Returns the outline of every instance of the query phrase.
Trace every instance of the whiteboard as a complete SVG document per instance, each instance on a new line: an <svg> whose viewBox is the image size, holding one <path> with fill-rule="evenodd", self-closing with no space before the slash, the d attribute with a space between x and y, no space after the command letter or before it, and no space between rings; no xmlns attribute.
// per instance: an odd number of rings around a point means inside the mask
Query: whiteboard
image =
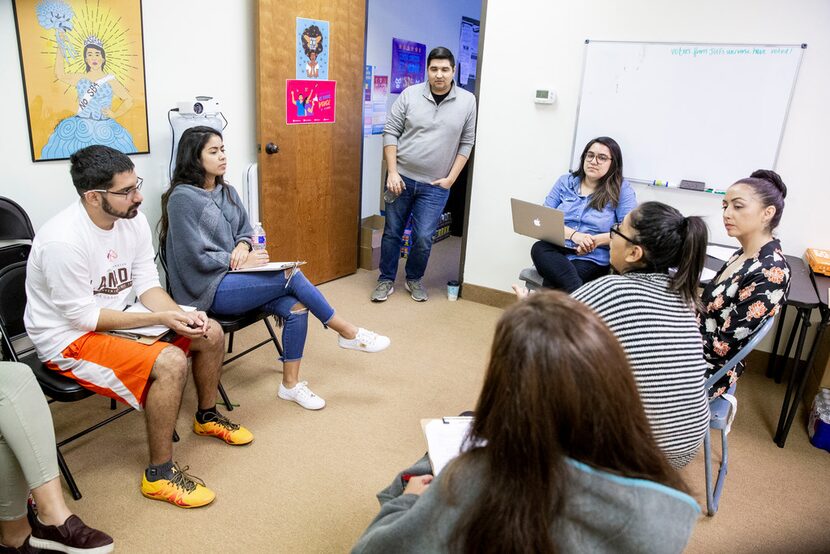
<svg viewBox="0 0 830 554"><path fill-rule="evenodd" d="M706 188L723 189L758 168L774 168L801 59L806 45L755 45L586 41L581 93L571 157L573 170L578 168L580 156L586 143L597 136L610 136L619 143L623 154L623 174L630 180L650 183L656 180L669 181L675 186L683 179L706 182Z"/></svg>

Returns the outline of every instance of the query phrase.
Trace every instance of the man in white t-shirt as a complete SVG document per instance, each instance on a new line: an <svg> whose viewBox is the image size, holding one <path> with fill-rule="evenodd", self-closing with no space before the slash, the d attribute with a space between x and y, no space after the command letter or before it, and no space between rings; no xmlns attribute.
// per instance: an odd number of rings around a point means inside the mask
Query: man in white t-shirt
<svg viewBox="0 0 830 554"><path fill-rule="evenodd" d="M142 179L136 175L132 161L124 154L109 147L94 145L72 154L70 172L80 199L50 219L36 234L27 266L25 326L44 364L95 392L116 399L145 412L151 460L142 480L141 491L145 496L184 507L208 505L216 497L213 491L175 466L172 459L172 437L187 376L187 355L192 352L192 369L198 397L198 408L193 425L195 434L217 437L232 445L248 444L254 439L251 433L216 411L215 398L223 356L223 333L219 324L200 311L184 312L160 286L148 221L138 209L143 199L141 193ZM136 328L151 325L165 325L177 334L171 343L159 341L149 345L105 333L109 331ZM123 312L136 296L150 313Z"/></svg>

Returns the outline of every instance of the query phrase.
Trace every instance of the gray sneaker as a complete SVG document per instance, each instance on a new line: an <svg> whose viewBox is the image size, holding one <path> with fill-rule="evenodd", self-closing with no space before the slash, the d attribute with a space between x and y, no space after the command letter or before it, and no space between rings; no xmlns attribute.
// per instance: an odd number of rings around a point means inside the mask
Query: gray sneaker
<svg viewBox="0 0 830 554"><path fill-rule="evenodd" d="M406 280L405 285L406 290L410 292L412 299L419 302L423 302L428 300L428 296L426 288L422 284L421 280Z"/></svg>
<svg viewBox="0 0 830 554"><path fill-rule="evenodd" d="M376 287L371 296L371 300L374 302L382 302L387 300L389 295L391 295L394 291L394 285L393 281L386 280L382 280L378 282Z"/></svg>

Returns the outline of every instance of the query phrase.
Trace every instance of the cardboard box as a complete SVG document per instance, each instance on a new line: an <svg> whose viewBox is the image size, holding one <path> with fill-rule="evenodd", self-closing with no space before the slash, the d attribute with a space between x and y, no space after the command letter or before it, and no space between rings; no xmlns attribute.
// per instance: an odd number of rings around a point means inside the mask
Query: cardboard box
<svg viewBox="0 0 830 554"><path fill-rule="evenodd" d="M359 249L359 267L362 269L371 270L375 270L379 268L380 256L380 247L374 248L370 248L361 246Z"/></svg>
<svg viewBox="0 0 830 554"><path fill-rule="evenodd" d="M382 240L385 218L379 215L373 215L362 219L360 233L359 267L363 269L372 270L379 268L381 242Z"/></svg>
<svg viewBox="0 0 830 554"><path fill-rule="evenodd" d="M370 248L379 248L381 243L385 221L385 217L378 215L372 215L362 220L360 234L360 246Z"/></svg>

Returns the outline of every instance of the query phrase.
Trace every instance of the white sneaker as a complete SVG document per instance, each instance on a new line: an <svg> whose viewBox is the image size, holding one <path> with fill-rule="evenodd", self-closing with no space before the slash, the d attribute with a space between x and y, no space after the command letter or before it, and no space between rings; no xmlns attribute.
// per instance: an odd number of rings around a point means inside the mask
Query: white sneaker
<svg viewBox="0 0 830 554"><path fill-rule="evenodd" d="M341 336L338 337L339 346L343 348L356 350L366 352L373 353L381 351L385 349L390 345L391 341L387 336L380 335L365 329L359 328L354 339L347 339Z"/></svg>
<svg viewBox="0 0 830 554"><path fill-rule="evenodd" d="M281 382L278 392L278 397L285 400L290 400L295 402L304 408L311 410L318 410L323 408L326 404L325 400L318 396L309 389L307 385L307 381L298 382L293 388L288 389Z"/></svg>

